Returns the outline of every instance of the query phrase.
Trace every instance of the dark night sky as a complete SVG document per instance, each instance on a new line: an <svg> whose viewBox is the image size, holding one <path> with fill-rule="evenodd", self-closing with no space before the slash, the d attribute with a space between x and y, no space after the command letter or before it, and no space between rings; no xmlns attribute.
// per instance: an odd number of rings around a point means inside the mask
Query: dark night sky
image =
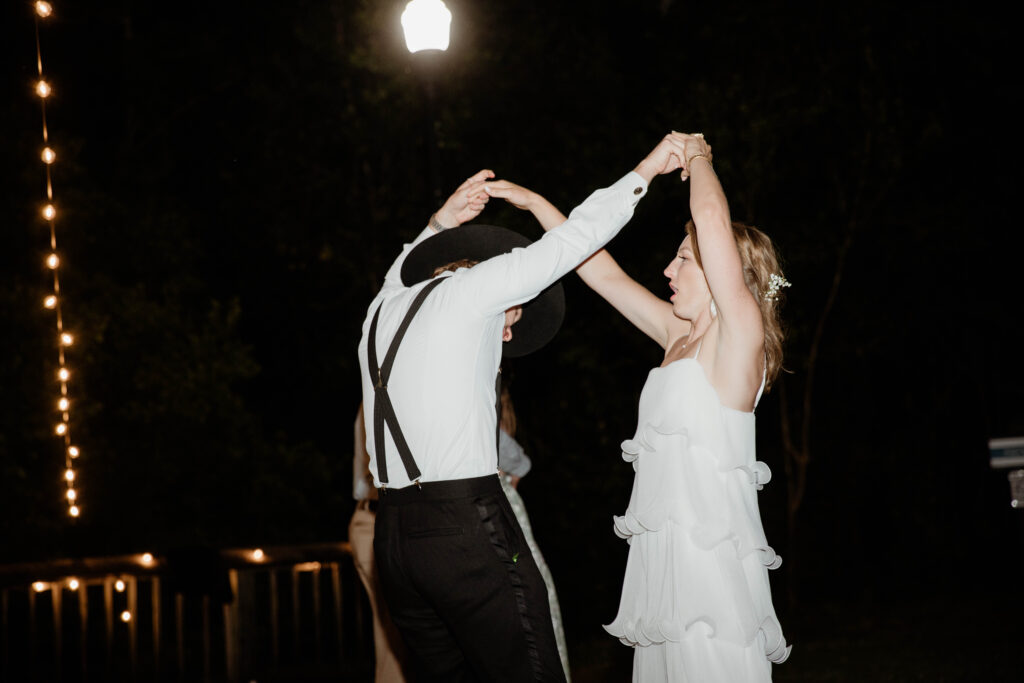
<svg viewBox="0 0 1024 683"><path fill-rule="evenodd" d="M349 510L351 420L359 400L355 346L364 310L391 259L434 210L427 174L425 78L433 72L444 193L481 166L544 193L565 211L627 171L671 128L706 133L735 218L755 222L777 240L789 278L786 396L793 420L805 386L808 350L847 234L853 238L816 367L808 488L796 539L787 535L779 390L759 408L759 452L776 475L760 499L769 539L794 566L773 577L778 603L788 589L802 597L792 622L813 625L817 605L852 599L865 606L944 596L996 596L1022 569L1021 513L1009 510L1005 475L987 467L987 438L1024 435L1016 202L1019 152L1011 80L1012 22L983 4L893 3L476 2L453 0L453 48L431 67L409 56L400 40L400 2L152 3L123 1L64 4L42 31L44 66L56 89L48 108L51 137L60 156L55 171L66 317L82 340L72 351L76 431L87 455L82 462L83 520L70 525L59 507L60 445L51 436L52 319L36 303L46 294L45 225L37 217L43 194L31 3L6 3L1 21L3 169L0 259L0 559L115 552L194 541L217 545L342 539ZM613 614L613 599L595 605L592 592L616 594L626 551L609 526L628 498L630 477L616 445L634 432L636 396L660 352L571 276L566 281L569 310L563 333L545 352L509 366L524 442L536 465L521 487L549 562L566 587L570 629L586 629ZM660 292L662 267L678 242L687 212L687 188L660 178L611 250L639 280ZM493 207L483 217L535 235L540 231L512 209ZM1013 605L993 597L990 618L1005 619Z"/></svg>

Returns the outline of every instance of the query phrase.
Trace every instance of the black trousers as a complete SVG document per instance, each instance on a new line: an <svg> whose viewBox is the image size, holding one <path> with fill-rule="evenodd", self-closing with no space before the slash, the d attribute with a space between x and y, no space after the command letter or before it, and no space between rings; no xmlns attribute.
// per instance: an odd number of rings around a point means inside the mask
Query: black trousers
<svg viewBox="0 0 1024 683"><path fill-rule="evenodd" d="M565 681L556 646L545 584L496 475L472 479L433 482L392 491L380 496L375 529L374 548L383 593L394 621L413 656L421 679L451 683L488 683L538 681Z"/></svg>

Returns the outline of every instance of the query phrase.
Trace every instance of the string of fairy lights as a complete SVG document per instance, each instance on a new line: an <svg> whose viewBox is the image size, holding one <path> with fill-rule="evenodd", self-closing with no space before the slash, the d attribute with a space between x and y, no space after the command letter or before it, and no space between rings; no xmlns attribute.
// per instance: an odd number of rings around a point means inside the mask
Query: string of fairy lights
<svg viewBox="0 0 1024 683"><path fill-rule="evenodd" d="M46 117L46 102L53 92L51 85L44 76L40 35L40 23L53 15L52 4L41 0L34 3L36 49L38 80L35 86L35 93L39 97L42 117L42 142L41 159L45 168L46 186L46 200L41 213L49 228L49 252L45 264L52 274L52 293L43 299L44 308L54 311L57 338L58 360L57 378L61 393L55 405L61 417L54 429L56 435L63 440L64 460L64 497L69 515L77 518L80 514L80 502L76 482L77 474L74 465L80 454L79 448L72 442L70 413L71 405L68 388L71 375L66 362L66 348L73 344L75 338L65 329L59 275L60 258L58 254L56 226L57 210L55 206L52 178L52 169L57 154L51 146Z"/></svg>

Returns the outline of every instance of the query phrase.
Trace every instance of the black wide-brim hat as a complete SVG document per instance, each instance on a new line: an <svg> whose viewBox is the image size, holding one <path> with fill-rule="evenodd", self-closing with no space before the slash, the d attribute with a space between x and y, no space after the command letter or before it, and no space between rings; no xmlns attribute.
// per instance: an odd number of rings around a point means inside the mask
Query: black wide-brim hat
<svg viewBox="0 0 1024 683"><path fill-rule="evenodd" d="M401 271L402 282L407 286L432 278L435 269L462 259L483 261L532 244L528 238L514 231L498 226L474 224L443 231L426 239L411 250L404 261ZM560 282L556 282L545 289L533 299L523 305L522 318L513 326L513 338L503 345L503 356L507 358L524 356L541 348L555 336L564 319L565 307L564 291Z"/></svg>

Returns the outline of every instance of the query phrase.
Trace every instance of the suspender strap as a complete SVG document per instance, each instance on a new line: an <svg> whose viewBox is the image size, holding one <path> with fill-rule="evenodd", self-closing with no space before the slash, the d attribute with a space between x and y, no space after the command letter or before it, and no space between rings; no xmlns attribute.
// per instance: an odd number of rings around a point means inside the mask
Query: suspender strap
<svg viewBox="0 0 1024 683"><path fill-rule="evenodd" d="M495 433L496 441L496 447L498 450L498 456L500 461L500 434L502 415L501 388L502 379L501 368L499 367L495 383L496 405L496 429Z"/></svg>
<svg viewBox="0 0 1024 683"><path fill-rule="evenodd" d="M376 349L376 336L378 320L383 301L374 315L369 332L368 347L368 364L374 386L374 436L378 473L382 485L386 487L388 480L384 438L384 428L386 423L391 433L409 479L416 482L422 476L400 427L394 408L387 391L387 386L393 364L400 344L413 318L430 292L448 278L438 278L424 287L415 298L398 329L385 356L383 364L378 367Z"/></svg>

